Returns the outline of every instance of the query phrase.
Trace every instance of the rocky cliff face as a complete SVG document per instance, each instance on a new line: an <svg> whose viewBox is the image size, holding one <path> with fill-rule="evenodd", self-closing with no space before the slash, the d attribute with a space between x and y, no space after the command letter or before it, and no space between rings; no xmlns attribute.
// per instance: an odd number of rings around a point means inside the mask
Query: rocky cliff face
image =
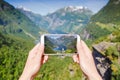
<svg viewBox="0 0 120 80"><path fill-rule="evenodd" d="M111 72L112 74L111 65L110 67L111 61L109 59L104 56L94 48L93 51L93 56L95 61L96 67L99 73L102 77L103 80L111 80Z"/></svg>
<svg viewBox="0 0 120 80"><path fill-rule="evenodd" d="M104 53L106 50L107 49L111 46L115 46L117 44L115 43L105 42L101 42L101 43L93 45L93 54L96 66L98 70L98 71L104 80L111 80L111 73L112 75L111 64L113 62L109 61L111 60L109 59L101 53Z"/></svg>

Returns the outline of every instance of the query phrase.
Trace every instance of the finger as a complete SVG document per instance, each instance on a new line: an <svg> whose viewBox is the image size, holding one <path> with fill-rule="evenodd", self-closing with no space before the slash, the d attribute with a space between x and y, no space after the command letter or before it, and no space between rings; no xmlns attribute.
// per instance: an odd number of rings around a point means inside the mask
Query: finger
<svg viewBox="0 0 120 80"><path fill-rule="evenodd" d="M36 45L35 46L32 50L38 49L40 45L40 43L39 43Z"/></svg>
<svg viewBox="0 0 120 80"><path fill-rule="evenodd" d="M73 55L72 57L74 62L76 62L76 55Z"/></svg>
<svg viewBox="0 0 120 80"><path fill-rule="evenodd" d="M77 48L78 56L80 57L84 56L84 49L80 40L79 42L78 40L77 44Z"/></svg>
<svg viewBox="0 0 120 80"><path fill-rule="evenodd" d="M72 56L74 62L78 63L79 65L79 58L77 54L76 54Z"/></svg>
<svg viewBox="0 0 120 80"><path fill-rule="evenodd" d="M37 51L40 45L40 43L39 43L36 45L35 46L29 53L30 54L35 54Z"/></svg>
<svg viewBox="0 0 120 80"><path fill-rule="evenodd" d="M89 58L91 58L92 57L92 53L90 49L88 47L84 41L81 41L82 46L84 51L84 54Z"/></svg>
<svg viewBox="0 0 120 80"><path fill-rule="evenodd" d="M42 58L42 56L44 52L44 45L42 44L40 44L37 55L38 56Z"/></svg>
<svg viewBox="0 0 120 80"><path fill-rule="evenodd" d="M89 51L90 53L91 51L88 47L85 42L81 40L81 45L82 43L83 49L84 47L87 52Z"/></svg>
<svg viewBox="0 0 120 80"><path fill-rule="evenodd" d="M80 63L80 59L78 58L80 58L78 54L76 56L78 65Z"/></svg>
<svg viewBox="0 0 120 80"><path fill-rule="evenodd" d="M45 61L49 60L48 59L48 55L45 55L44 58Z"/></svg>
<svg viewBox="0 0 120 80"><path fill-rule="evenodd" d="M89 57L91 57L91 53L93 53L91 51L85 43L85 42L81 40L80 42L77 42L77 48L79 55L79 56L84 57L85 55Z"/></svg>
<svg viewBox="0 0 120 80"><path fill-rule="evenodd" d="M48 55L45 55L43 59L43 64L47 62L48 58Z"/></svg>

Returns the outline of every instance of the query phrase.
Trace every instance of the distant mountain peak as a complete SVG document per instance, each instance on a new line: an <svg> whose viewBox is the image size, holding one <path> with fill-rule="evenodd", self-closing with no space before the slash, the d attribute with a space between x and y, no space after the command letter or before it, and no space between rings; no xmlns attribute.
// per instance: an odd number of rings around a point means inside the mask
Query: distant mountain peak
<svg viewBox="0 0 120 80"><path fill-rule="evenodd" d="M36 15L36 14L24 11L25 10L20 10L19 8L19 10L27 16L29 17L29 19L36 23L39 27L40 25L40 28L44 30L49 32L50 33L76 33L80 31L81 29L82 28L87 24L90 19L90 18L93 14L91 10L90 11L87 7L79 6L66 6L68 7L64 7L57 10L56 11L45 16Z"/></svg>
<svg viewBox="0 0 120 80"><path fill-rule="evenodd" d="M18 6L17 9L21 9L25 11L32 12L30 9L26 8L23 6Z"/></svg>
<svg viewBox="0 0 120 80"><path fill-rule="evenodd" d="M78 10L83 9L88 7L80 6L69 6L64 8L67 8L65 9L69 8L74 10Z"/></svg>
<svg viewBox="0 0 120 80"><path fill-rule="evenodd" d="M71 12L78 11L86 9L89 9L87 7L81 6L68 6L63 9L66 11L73 11Z"/></svg>

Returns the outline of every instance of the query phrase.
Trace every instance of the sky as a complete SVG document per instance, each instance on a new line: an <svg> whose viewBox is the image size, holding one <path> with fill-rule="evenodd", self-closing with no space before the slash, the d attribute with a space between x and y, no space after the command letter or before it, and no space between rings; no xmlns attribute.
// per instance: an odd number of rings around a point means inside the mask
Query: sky
<svg viewBox="0 0 120 80"><path fill-rule="evenodd" d="M37 13L43 15L47 15L48 13L52 13L61 8L68 6L82 6L87 7L95 13L96 13L107 4L109 0L4 0L11 4L15 7L19 7L21 6L25 7L25 8L30 10L35 13Z"/></svg>

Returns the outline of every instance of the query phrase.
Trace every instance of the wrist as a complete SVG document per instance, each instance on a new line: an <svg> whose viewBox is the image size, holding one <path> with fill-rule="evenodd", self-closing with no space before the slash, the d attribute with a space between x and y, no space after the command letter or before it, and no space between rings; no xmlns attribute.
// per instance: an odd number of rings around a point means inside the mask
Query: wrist
<svg viewBox="0 0 120 80"><path fill-rule="evenodd" d="M27 74L24 74L24 73L20 76L19 80L33 80L33 77L31 75Z"/></svg>

